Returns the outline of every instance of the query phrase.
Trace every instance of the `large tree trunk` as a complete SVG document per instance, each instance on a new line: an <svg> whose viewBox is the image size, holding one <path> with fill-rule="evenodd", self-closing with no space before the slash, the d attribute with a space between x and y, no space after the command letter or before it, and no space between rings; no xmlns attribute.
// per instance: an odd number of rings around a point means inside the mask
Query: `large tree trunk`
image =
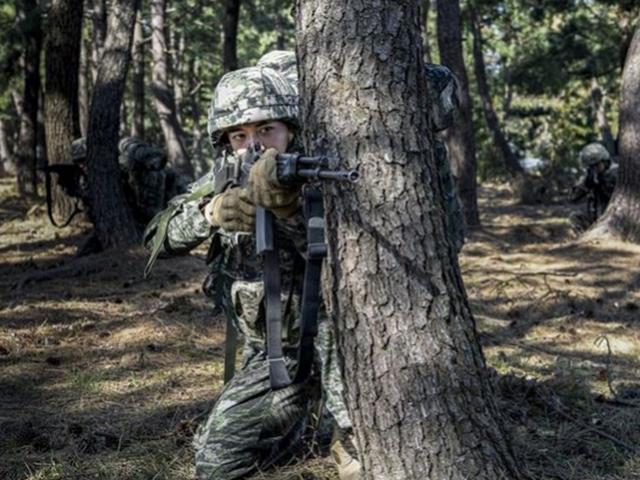
<svg viewBox="0 0 640 480"><path fill-rule="evenodd" d="M166 146L168 160L178 173L193 177L193 168L189 160L185 146L182 131L176 115L176 108L172 89L168 79L168 60L165 32L165 22L166 0L151 0L152 50L153 57L152 86L155 108L159 118Z"/></svg>
<svg viewBox="0 0 640 480"><path fill-rule="evenodd" d="M605 212L593 227L584 236L589 239L607 235L612 237L634 242L640 244L640 18L630 47L628 51L622 78L619 120L620 129L618 146L620 162L618 180L611 200Z"/></svg>
<svg viewBox="0 0 640 480"><path fill-rule="evenodd" d="M103 248L108 248L136 243L139 236L132 214L126 202L122 188L118 163L119 119L130 55L136 11L140 0L112 0L108 23L108 32L95 86L93 91L87 140L87 153L89 168L90 201L91 205L90 217L95 227L98 240Z"/></svg>
<svg viewBox="0 0 640 480"><path fill-rule="evenodd" d="M597 78L593 76L591 84L591 97L597 126L600 132L602 142L612 156L616 155L615 146L615 142L607 117L607 100L601 88Z"/></svg>
<svg viewBox="0 0 640 480"><path fill-rule="evenodd" d="M501 129L493 104L486 76L486 70L482 50L482 39L480 27L474 8L470 6L469 11L473 40L474 69L483 112L487 126L492 136L496 150L501 157L506 172L511 176L516 176L523 173L523 169L510 147Z"/></svg>
<svg viewBox="0 0 640 480"><path fill-rule="evenodd" d="M132 86L133 100L133 114L131 130L131 135L143 139L145 131L144 126L145 104L145 44L143 36L142 20L142 11L140 11L134 29L133 52L132 56L133 64Z"/></svg>
<svg viewBox="0 0 640 480"><path fill-rule="evenodd" d="M41 13L37 0L24 0L22 4L23 10L19 13L23 20L24 52L23 58L24 86L21 107L19 138L16 152L17 166L18 170L17 179L18 190L21 195L37 195L36 151L38 142L37 131L39 97L41 85L39 68L42 42Z"/></svg>
<svg viewBox="0 0 640 480"><path fill-rule="evenodd" d="M45 127L48 163L51 165L71 163L71 142L80 135L79 112L78 108L80 49L82 22L83 0L52 0L49 11L45 52L46 85L44 99ZM75 200L68 197L57 184L58 176L52 174L52 197L54 214L66 219L71 215L75 207Z"/></svg>
<svg viewBox="0 0 640 480"><path fill-rule="evenodd" d="M457 177L460 196L463 206L465 219L468 226L475 226L480 224L477 203L476 152L471 99L469 93L468 82L462 47L462 25L460 11L459 0L437 0L437 32L440 57L440 63L449 67L459 80L461 101L459 117L452 127L446 131L446 138L452 164L452 170Z"/></svg>
<svg viewBox="0 0 640 480"><path fill-rule="evenodd" d="M241 0L226 0L225 5L225 11L223 37L223 68L225 73L231 71L238 69L237 48L237 34Z"/></svg>
<svg viewBox="0 0 640 480"><path fill-rule="evenodd" d="M333 0L297 0L297 41L301 75L301 104L306 150L311 154L325 154L339 158L343 167L359 168L362 180L352 185L326 185L325 204L330 261L323 293L330 317L335 322L349 408L367 479L391 480L462 479L490 480L522 478L504 435L485 365L455 258L447 243L442 201L428 127L426 90L418 2L407 0L379 3L344 2Z"/></svg>

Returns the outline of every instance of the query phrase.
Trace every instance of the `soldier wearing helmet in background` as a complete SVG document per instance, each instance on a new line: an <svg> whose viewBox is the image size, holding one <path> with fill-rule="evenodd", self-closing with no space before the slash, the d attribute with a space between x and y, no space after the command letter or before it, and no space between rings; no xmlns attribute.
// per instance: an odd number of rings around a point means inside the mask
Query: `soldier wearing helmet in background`
<svg viewBox="0 0 640 480"><path fill-rule="evenodd" d="M166 207L168 200L174 196L186 190L186 182L167 166L166 154L159 148L145 143L133 137L126 137L119 142L119 161L122 184L127 202L130 207L139 226L143 228L153 216ZM90 209L89 185L87 181L86 142L85 138L78 138L71 143L71 164L47 167L48 171L58 174L58 182L66 195L78 199L86 212Z"/></svg>
<svg viewBox="0 0 640 480"><path fill-rule="evenodd" d="M279 184L276 173L276 154L295 151L298 128L298 100L296 91L287 79L270 67L250 67L225 74L216 88L209 112L208 129L215 154L213 170L191 186L189 193L176 199L167 211L151 223L145 234L146 245L152 250L150 265L159 254L177 254L185 252L207 239L213 238L208 260L213 269L215 291L228 319L245 338L242 367L232 378L225 370L226 384L207 419L201 426L194 440L196 451L196 476L201 479L241 479L284 460L300 449L306 430L313 422L318 405L324 402L325 417L340 431L340 438L352 428L345 409L332 329L325 316L321 315L315 344L316 364L313 375L302 383L293 383L277 390L271 387L266 346L265 290L262 261L256 253L254 232L256 205L274 213L280 265L284 355L286 366L294 369L296 362L294 354L298 340L304 260L301 255L306 239L299 187L287 187ZM340 478L357 479L360 465L340 447ZM243 158L252 152L259 157L248 173L243 171ZM246 184L237 181L244 175L248 176Z"/></svg>
<svg viewBox="0 0 640 480"><path fill-rule="evenodd" d="M129 204L132 208L135 220L143 227L158 213L165 208L171 198L186 191L187 181L181 176L177 175L173 169L167 166L167 158L165 153L161 148L145 143L134 137L124 137L119 143L119 162L123 183Z"/></svg>
<svg viewBox="0 0 640 480"><path fill-rule="evenodd" d="M617 176L617 165L612 165L610 154L602 144L593 142L587 145L580 152L579 157L580 163L585 171L572 190L571 201L575 203L585 200L584 210L571 214L570 220L575 231L579 233L589 228L606 209L616 184Z"/></svg>
<svg viewBox="0 0 640 480"><path fill-rule="evenodd" d="M452 175L448 149L445 143L438 133L442 132L453 125L460 104L458 83L456 78L449 68L435 64L426 64L425 69L428 85L431 129L434 134L434 155L444 203L446 226L449 240L458 253L464 244L465 226L462 205L458 195L456 178Z"/></svg>

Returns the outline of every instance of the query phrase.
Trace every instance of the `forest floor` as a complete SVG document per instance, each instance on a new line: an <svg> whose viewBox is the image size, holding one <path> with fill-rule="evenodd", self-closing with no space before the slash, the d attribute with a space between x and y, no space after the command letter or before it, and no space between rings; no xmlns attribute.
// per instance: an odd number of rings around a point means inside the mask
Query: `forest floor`
<svg viewBox="0 0 640 480"><path fill-rule="evenodd" d="M222 385L224 320L213 316L199 287L205 274L203 253L160 262L149 281L140 278L147 255L140 249L72 258L89 231L86 224L57 230L48 223L44 203L29 204L18 198L9 180L0 180L0 480L105 479L193 479L192 437ZM570 207L560 204L533 206L516 205L507 186L491 185L480 189L483 229L474 232L461 253L460 265L468 294L514 450L535 479L594 480L631 480L640 478L640 247L618 243L575 243L566 218ZM337 479L329 458L312 457L300 464L256 476L263 479Z"/></svg>

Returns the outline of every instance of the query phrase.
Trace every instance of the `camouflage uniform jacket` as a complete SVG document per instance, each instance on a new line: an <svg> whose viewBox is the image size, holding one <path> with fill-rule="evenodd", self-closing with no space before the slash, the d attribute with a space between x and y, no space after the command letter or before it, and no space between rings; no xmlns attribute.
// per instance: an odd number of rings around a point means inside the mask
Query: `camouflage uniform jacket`
<svg viewBox="0 0 640 480"><path fill-rule="evenodd" d="M177 208L168 225L163 248L165 255L185 254L211 237L213 241L209 257L210 265L216 269L212 275L222 275L222 282L215 282L221 287L223 309L231 318L237 329L245 338L245 357L254 356L256 350L264 351L266 329L263 297L262 264L255 252L255 239L253 234L230 233L209 224L202 213L202 208L212 197L206 197L200 200L185 201L189 193L174 197L170 202L170 207ZM297 342L300 299L303 284L304 264L301 254L307 239L301 210L288 220L277 220L277 243L279 247L282 291L283 331L283 345L286 353L293 353L292 348ZM343 400L342 388L333 333L322 308L319 317L319 333L316 343L316 354L327 408L342 429L350 426ZM217 159L212 170L190 186L189 191L194 192L208 182L216 183L229 165L236 161L234 155L224 154ZM219 250L212 254L212 250Z"/></svg>

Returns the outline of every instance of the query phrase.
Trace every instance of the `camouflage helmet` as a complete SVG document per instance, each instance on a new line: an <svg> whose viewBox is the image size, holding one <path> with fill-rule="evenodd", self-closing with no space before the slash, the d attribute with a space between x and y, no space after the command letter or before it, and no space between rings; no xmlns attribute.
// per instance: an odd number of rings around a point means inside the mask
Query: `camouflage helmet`
<svg viewBox="0 0 640 480"><path fill-rule="evenodd" d="M592 142L585 146L579 153L579 159L582 165L587 168L603 161L607 166L611 163L611 158L609 153L605 147L601 144L596 142Z"/></svg>
<svg viewBox="0 0 640 480"><path fill-rule="evenodd" d="M460 91L458 81L450 69L442 65L432 64L425 64L425 70L427 79L429 100L430 118L433 130L437 132L450 127L453 123L454 117L459 109L460 103Z"/></svg>
<svg viewBox="0 0 640 480"><path fill-rule="evenodd" d="M83 136L73 141L71 145L71 158L72 162L76 163L78 162L82 162L86 160L87 151L86 146L86 140Z"/></svg>
<svg viewBox="0 0 640 480"><path fill-rule="evenodd" d="M208 114L208 132L212 143L215 148L220 144L227 129L244 124L270 120L283 120L298 126L298 97L294 89L284 77L271 68L255 66L241 69L225 74L216 87L210 106Z"/></svg>
<svg viewBox="0 0 640 480"><path fill-rule="evenodd" d="M119 151L119 162L121 167L136 170L161 170L167 165L167 157L165 153L161 148L145 143L136 137L125 137L120 140L118 147Z"/></svg>
<svg viewBox="0 0 640 480"><path fill-rule="evenodd" d="M295 52L284 50L274 50L262 56L257 63L258 66L271 68L286 78L294 88L297 94L298 88L298 81L297 60Z"/></svg>

